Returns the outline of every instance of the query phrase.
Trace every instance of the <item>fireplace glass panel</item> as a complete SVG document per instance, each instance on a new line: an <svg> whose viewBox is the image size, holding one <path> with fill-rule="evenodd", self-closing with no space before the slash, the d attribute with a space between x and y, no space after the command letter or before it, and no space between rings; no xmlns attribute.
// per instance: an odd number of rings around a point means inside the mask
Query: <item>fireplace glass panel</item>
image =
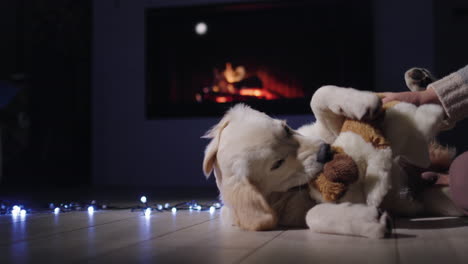
<svg viewBox="0 0 468 264"><path fill-rule="evenodd" d="M146 9L146 95L147 117L153 118L207 116L218 116L232 105L243 102L269 114L299 114L310 113L309 101L316 89L323 85L331 84L372 91L373 73L372 24L369 1L309 1L305 2L279 2L156 8Z"/></svg>

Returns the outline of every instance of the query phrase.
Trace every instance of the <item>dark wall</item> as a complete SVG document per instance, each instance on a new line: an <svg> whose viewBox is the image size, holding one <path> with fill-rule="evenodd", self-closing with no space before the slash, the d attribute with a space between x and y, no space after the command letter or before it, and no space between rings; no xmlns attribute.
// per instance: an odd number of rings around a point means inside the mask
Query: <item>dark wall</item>
<svg viewBox="0 0 468 264"><path fill-rule="evenodd" d="M422 0L415 0L411 1L399 0L390 1L386 0L374 0L374 19L376 71L375 82L377 91L407 91L403 78L404 71L414 66L427 68L431 70L435 70L434 63L434 15L434 11L432 1Z"/></svg>
<svg viewBox="0 0 468 264"><path fill-rule="evenodd" d="M9 114L13 120L19 111L26 112L29 122L25 144L10 152L4 165L4 183L28 185L42 184L47 185L69 185L90 184L90 107L91 1L53 0L44 1L34 0L5 0L1 5L9 4L8 9L0 9L1 14L5 13L10 24L14 24L14 32L6 39L15 44L8 49L8 58L13 58L6 70L2 71L7 79L14 73L21 73L21 80L16 84L22 88L21 96L26 98L19 107L16 101L9 106ZM14 142L14 133L6 139L8 144ZM15 129L12 124L7 130Z"/></svg>
<svg viewBox="0 0 468 264"><path fill-rule="evenodd" d="M8 78L18 67L16 58L18 41L17 40L17 17L18 1L10 0L0 1L0 59L0 80Z"/></svg>

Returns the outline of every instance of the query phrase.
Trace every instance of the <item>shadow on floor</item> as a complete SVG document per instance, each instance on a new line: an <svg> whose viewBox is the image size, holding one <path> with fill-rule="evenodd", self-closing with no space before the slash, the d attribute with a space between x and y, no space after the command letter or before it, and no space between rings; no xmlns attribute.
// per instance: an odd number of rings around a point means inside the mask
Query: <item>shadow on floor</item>
<svg viewBox="0 0 468 264"><path fill-rule="evenodd" d="M403 229L441 229L454 228L468 226L468 217L452 217L448 218L446 217L442 218L441 217L437 218L414 218L410 219L402 218L397 219L396 224L396 228Z"/></svg>

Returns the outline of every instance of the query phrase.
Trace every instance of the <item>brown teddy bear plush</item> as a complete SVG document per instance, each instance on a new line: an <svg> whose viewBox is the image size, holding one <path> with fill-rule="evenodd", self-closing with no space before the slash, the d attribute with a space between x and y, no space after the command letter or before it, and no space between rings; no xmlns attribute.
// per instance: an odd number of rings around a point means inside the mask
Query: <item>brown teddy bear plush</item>
<svg viewBox="0 0 468 264"><path fill-rule="evenodd" d="M328 202L334 202L341 198L347 190L349 185L357 180L359 176L359 172L356 164L351 157L344 153L340 153L334 155L332 160L325 164L323 172L315 179L309 183L321 193L324 200Z"/></svg>
<svg viewBox="0 0 468 264"><path fill-rule="evenodd" d="M351 184L356 182L359 178L359 168L355 161L338 146L331 146L333 155L330 161L325 164L323 171L320 175L309 183L309 186L318 190L321 194L324 201L329 202L336 202L345 194ZM395 102L391 102L383 106L380 117L372 121L360 121L348 119L342 124L341 133L350 132L357 134L366 142L371 143L374 148L381 149L390 148L390 144L385 138L379 126L386 109L398 103L396 100Z"/></svg>

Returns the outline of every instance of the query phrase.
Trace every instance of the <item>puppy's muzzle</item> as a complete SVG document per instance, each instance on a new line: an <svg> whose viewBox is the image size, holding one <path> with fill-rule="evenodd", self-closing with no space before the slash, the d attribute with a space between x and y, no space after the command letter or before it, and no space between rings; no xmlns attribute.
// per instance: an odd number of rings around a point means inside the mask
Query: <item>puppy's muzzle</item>
<svg viewBox="0 0 468 264"><path fill-rule="evenodd" d="M323 143L320 147L318 152L317 155L317 162L324 164L332 160L333 156L333 152L332 152L330 144Z"/></svg>

